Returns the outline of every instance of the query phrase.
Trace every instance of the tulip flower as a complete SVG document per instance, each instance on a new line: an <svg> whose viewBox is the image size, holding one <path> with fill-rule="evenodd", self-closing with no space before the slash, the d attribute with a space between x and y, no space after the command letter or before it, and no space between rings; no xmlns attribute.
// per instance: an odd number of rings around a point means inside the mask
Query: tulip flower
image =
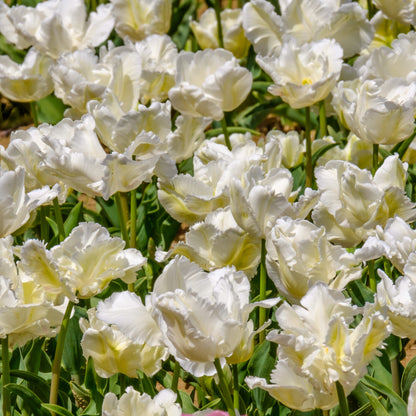
<svg viewBox="0 0 416 416"><path fill-rule="evenodd" d="M377 292L375 301L381 310L390 320L392 327L392 333L401 338L409 338L414 339L416 335L416 326L415 322L416 314L416 281L405 275L400 277L393 283L391 279L381 270L378 271L381 281L377 286Z"/></svg>
<svg viewBox="0 0 416 416"><path fill-rule="evenodd" d="M229 50L236 58L240 59L247 55L248 49L250 45L244 34L242 23L242 9L223 9L220 14L224 46L224 49ZM189 24L201 49L214 49L219 48L218 33L218 24L214 8L208 8L200 17L199 22L193 21Z"/></svg>
<svg viewBox="0 0 416 416"><path fill-rule="evenodd" d="M177 61L176 84L169 92L169 97L174 108L183 114L198 117L207 117L220 121L224 116L224 111L232 111L244 101L251 90L252 80L252 75L247 69L239 66L237 59L230 52L223 49L208 49L194 53L181 51Z"/></svg>
<svg viewBox="0 0 416 416"><path fill-rule="evenodd" d="M416 2L413 0L403 0L398 2L391 0L374 0L374 5L380 10L390 19L397 21L404 24L415 25L416 21Z"/></svg>
<svg viewBox="0 0 416 416"><path fill-rule="evenodd" d="M176 257L165 268L156 281L151 295L154 308L154 314L165 337L165 342L170 352L185 370L198 377L205 375L213 375L217 372L213 362L217 360L224 367L226 357L231 356L246 335L249 313L257 306L270 307L277 303L275 299L249 304L250 283L244 273L240 271L236 271L234 267L226 267L206 273L197 265L184 257Z"/></svg>
<svg viewBox="0 0 416 416"><path fill-rule="evenodd" d="M351 81L340 81L337 87L333 92L333 98L332 103L342 123L360 138L373 144L383 144L394 145L407 138L414 132L414 119L416 112L416 82L409 82L401 78L391 78L385 81L379 79L362 81L358 79Z"/></svg>
<svg viewBox="0 0 416 416"><path fill-rule="evenodd" d="M279 344L277 364L271 375L270 383L259 377L247 377L246 382L250 388L259 387L267 391L275 398L287 406L304 412L319 408L327 411L337 404L336 382L340 383L347 395L353 390L361 378L367 371L367 365L378 353L377 348L383 347L383 340L387 338L390 332L390 325L388 319L374 309L374 305L368 303L361 311L350 304L350 300L345 298L341 292L328 288L322 281L312 286L298 305L290 306L285 302L276 312L276 318L281 329L270 332L266 339ZM364 313L361 321L354 329L348 326L359 312Z"/></svg>
<svg viewBox="0 0 416 416"><path fill-rule="evenodd" d="M267 0L252 0L244 5L243 12L243 26L247 37L253 45L255 52L263 56L279 55L282 43L289 37L296 39L296 43L300 45L325 39L333 39L341 45L343 52L343 57L349 57L357 54L367 46L373 38L374 30L366 16L366 12L359 4L351 2L347 3L338 0L330 2L323 0L291 0L280 2L281 16L276 14L273 6Z"/></svg>
<svg viewBox="0 0 416 416"><path fill-rule="evenodd" d="M9 42L16 43L19 48L23 45L33 45L40 52L56 59L64 52L72 51L89 47L96 47L107 39L114 26L114 22L111 5L99 5L96 12L91 12L87 21L87 10L83 0L50 0L39 3L34 7L19 5L8 8L2 0L0 2L2 20L7 24L0 26L0 30Z"/></svg>
<svg viewBox="0 0 416 416"><path fill-rule="evenodd" d="M293 108L300 108L310 106L326 98L334 87L340 75L342 64L342 48L333 40L326 39L297 46L295 39L291 38L283 43L281 51L279 56L257 56L256 61L262 68L272 79L274 83L267 89L272 95L279 96Z"/></svg>
<svg viewBox="0 0 416 416"><path fill-rule="evenodd" d="M134 416L139 414L145 416L181 416L182 413L180 405L175 403L176 395L171 389L165 389L161 391L152 399L147 393L140 393L129 386L119 400L114 393L108 393L105 395L102 407L102 416Z"/></svg>
<svg viewBox="0 0 416 416"><path fill-rule="evenodd" d="M319 228L307 220L295 220L285 217L277 220L266 239L267 255L267 266L268 274L275 284L279 291L283 295L291 302L298 303L312 285L318 281L323 281L331 287L341 291L351 280L360 279L362 272L361 268L354 266L356 262L353 255L349 253L342 247L333 245L329 242L324 227Z"/></svg>
<svg viewBox="0 0 416 416"><path fill-rule="evenodd" d="M25 171L23 167L18 167L13 171L8 171L0 168L0 208L2 213L0 221L0 237L4 237L11 234L20 228L29 220L31 212L41 205L48 203L54 199L58 194L57 188L51 189L48 185L39 189L35 189L27 193L25 191L24 180L25 182Z"/></svg>
<svg viewBox="0 0 416 416"><path fill-rule="evenodd" d="M121 38L127 37L131 40L136 41L142 40L146 37L155 34L163 35L169 31L172 11L172 0L111 0L113 7L113 14L115 18L115 29Z"/></svg>
<svg viewBox="0 0 416 416"><path fill-rule="evenodd" d="M312 213L313 220L316 225L325 227L330 241L345 247L352 247L374 234L376 225L385 226L388 220L397 215L407 222L412 222L416 217L415 204L411 202L404 192L407 164L400 161L397 156L388 156L373 177L368 170L363 170L348 162L340 161L330 161L324 167L320 167L315 170L318 188L320 192L320 201Z"/></svg>
<svg viewBox="0 0 416 416"><path fill-rule="evenodd" d="M213 212L209 213L203 222L199 222L193 225L185 235L185 242L178 242L168 253L157 252L157 261L164 261L169 257L179 254L186 257L198 264L205 270L211 271L222 267L234 265L237 270L242 270L250 279L256 274L258 265L260 262L260 250L261 244L260 239L250 236L239 227L235 221L229 209L220 209Z"/></svg>
<svg viewBox="0 0 416 416"><path fill-rule="evenodd" d="M115 293L109 298L98 304L96 308L88 310L88 320L80 318L80 327L84 334L81 341L83 353L86 358L92 357L96 371L102 377L106 378L118 373L123 373L130 377L137 378L137 370L143 371L146 375L151 376L161 369L161 362L167 358L168 352L162 341L162 335L156 323L151 316L148 306L144 306L139 297L130 292ZM132 319L136 319L133 325Z"/></svg>
<svg viewBox="0 0 416 416"><path fill-rule="evenodd" d="M54 87L48 71L53 62L51 58L40 53L32 47L27 54L22 64L18 64L5 55L0 56L0 93L11 100L19 102L28 102L40 100L53 92Z"/></svg>

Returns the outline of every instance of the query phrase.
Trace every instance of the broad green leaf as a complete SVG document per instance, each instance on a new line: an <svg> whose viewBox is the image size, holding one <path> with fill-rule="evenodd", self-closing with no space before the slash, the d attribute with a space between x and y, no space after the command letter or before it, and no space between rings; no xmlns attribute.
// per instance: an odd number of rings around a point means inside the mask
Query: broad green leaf
<svg viewBox="0 0 416 416"><path fill-rule="evenodd" d="M73 416L73 414L66 409L58 405L42 403L42 407L48 410L51 414L55 414L54 413L61 416Z"/></svg>
<svg viewBox="0 0 416 416"><path fill-rule="evenodd" d="M64 224L65 236L68 236L72 230L74 228L78 225L82 213L83 207L83 203L84 202L80 201L72 208Z"/></svg>
<svg viewBox="0 0 416 416"><path fill-rule="evenodd" d="M411 385L414 381L416 378L416 357L413 357L409 363L406 366L403 373L401 381L401 386L402 396L405 401L407 401Z"/></svg>
<svg viewBox="0 0 416 416"><path fill-rule="evenodd" d="M366 393L367 396L376 414L376 416L389 416L389 414L380 402L379 399L372 395L368 393Z"/></svg>
<svg viewBox="0 0 416 416"><path fill-rule="evenodd" d="M42 410L41 407L42 402L38 396L33 392L25 386L13 383L10 383L3 387L10 392L15 394L23 400L23 406L25 409L29 409L35 414L41 416L46 416L47 412Z"/></svg>
<svg viewBox="0 0 416 416"><path fill-rule="evenodd" d="M28 386L27 387L43 401L48 401L49 397L49 393L50 387L49 383L43 378L29 371L19 370L11 370L10 373L11 377L16 377L19 379L24 380L28 382Z"/></svg>
<svg viewBox="0 0 416 416"><path fill-rule="evenodd" d="M386 407L387 411L392 415L406 415L407 411L407 406L403 399L392 390L374 378L367 375L361 380L362 384L374 391L382 395L387 400L388 404Z"/></svg>
<svg viewBox="0 0 416 416"><path fill-rule="evenodd" d="M52 94L36 102L35 105L37 111L38 121L40 123L56 124L63 119L63 114L66 108L67 108L59 98Z"/></svg>

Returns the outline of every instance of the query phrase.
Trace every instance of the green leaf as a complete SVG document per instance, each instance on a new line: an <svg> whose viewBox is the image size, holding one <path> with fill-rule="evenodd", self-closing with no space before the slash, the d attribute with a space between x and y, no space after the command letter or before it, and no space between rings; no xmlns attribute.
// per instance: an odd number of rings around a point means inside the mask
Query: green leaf
<svg viewBox="0 0 416 416"><path fill-rule="evenodd" d="M11 377L16 377L23 380L27 381L29 384L28 388L35 394L38 395L39 399L45 401L49 400L49 394L50 386L48 382L43 378L29 371L19 370L11 370L10 373Z"/></svg>
<svg viewBox="0 0 416 416"><path fill-rule="evenodd" d="M273 345L267 340L257 346L248 364L248 368L247 369L249 374L260 377L268 378L276 363L276 347L274 343ZM265 411L274 404L275 400L264 390L257 388L252 391L255 405L260 411Z"/></svg>
<svg viewBox="0 0 416 416"><path fill-rule="evenodd" d="M380 402L379 399L372 395L368 393L366 393L367 396L376 414L376 416L389 416L389 414Z"/></svg>
<svg viewBox="0 0 416 416"><path fill-rule="evenodd" d="M55 413L55 414L63 416L73 416L73 414L66 409L58 405L42 403L42 407L50 411L51 414Z"/></svg>
<svg viewBox="0 0 416 416"><path fill-rule="evenodd" d="M325 154L325 153L331 149L336 146L338 146L338 143L332 143L318 149L313 155L312 158L312 165L315 166L319 158Z"/></svg>
<svg viewBox="0 0 416 416"><path fill-rule="evenodd" d="M37 112L38 119L39 123L56 124L63 119L63 114L66 108L67 108L59 98L52 94L40 100L35 103Z"/></svg>
<svg viewBox="0 0 416 416"><path fill-rule="evenodd" d="M373 408L371 404L372 403L366 403L358 409L350 413L350 416L366 416L370 414L372 412Z"/></svg>
<svg viewBox="0 0 416 416"><path fill-rule="evenodd" d="M374 293L366 286L364 284L361 280L354 280L348 284L346 290L349 296L352 300L355 305L362 306L367 302L374 303Z"/></svg>
<svg viewBox="0 0 416 416"><path fill-rule="evenodd" d="M23 399L23 406L25 409L29 409L35 414L41 416L47 415L46 411L41 411L40 409L42 402L38 396L28 388L26 386L13 383L10 383L3 387L10 392L15 394L19 397Z"/></svg>
<svg viewBox="0 0 416 416"><path fill-rule="evenodd" d="M360 381L363 385L380 394L387 400L388 405L386 407L390 414L395 415L406 415L407 411L407 406L403 399L392 390L374 378L367 375Z"/></svg>
<svg viewBox="0 0 416 416"><path fill-rule="evenodd" d="M79 320L81 317L86 318L87 316L86 310L75 305L74 311L74 315L70 320L68 326L68 330L65 342L62 360L65 368L72 374L80 375L85 362L80 342L83 334L79 326Z"/></svg>
<svg viewBox="0 0 416 416"><path fill-rule="evenodd" d="M405 401L407 401L411 385L416 378L416 357L413 357L409 363L406 366L403 373L401 381L401 386L402 396Z"/></svg>
<svg viewBox="0 0 416 416"><path fill-rule="evenodd" d="M82 213L83 203L82 201L79 201L71 210L64 224L65 236L68 236L72 230L74 228L78 225Z"/></svg>

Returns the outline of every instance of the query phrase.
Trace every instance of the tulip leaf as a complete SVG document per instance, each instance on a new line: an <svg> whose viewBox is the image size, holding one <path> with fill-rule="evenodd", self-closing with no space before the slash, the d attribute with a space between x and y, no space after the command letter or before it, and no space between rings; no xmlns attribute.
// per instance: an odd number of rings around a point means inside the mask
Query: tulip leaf
<svg viewBox="0 0 416 416"><path fill-rule="evenodd" d="M374 378L367 375L360 381L363 385L380 394L387 400L387 404L386 408L390 414L398 414L396 415L406 414L407 410L407 405L400 396L388 387Z"/></svg>
<svg viewBox="0 0 416 416"><path fill-rule="evenodd" d="M66 409L58 405L42 403L42 407L50 411L51 414L55 414L54 413L61 416L73 416L73 414Z"/></svg>
<svg viewBox="0 0 416 416"><path fill-rule="evenodd" d="M406 366L403 373L401 381L401 387L402 395L403 399L407 401L411 385L416 378L416 357L413 357L409 363Z"/></svg>
<svg viewBox="0 0 416 416"><path fill-rule="evenodd" d="M389 414L380 402L379 399L372 395L373 394L366 393L367 396L376 414L376 416L389 416Z"/></svg>
<svg viewBox="0 0 416 416"><path fill-rule="evenodd" d="M43 401L47 401L49 398L49 391L50 387L48 383L41 377L29 371L19 370L11 370L10 373L11 377L16 377L23 380L27 381L29 383L28 388L35 394Z"/></svg>
<svg viewBox="0 0 416 416"><path fill-rule="evenodd" d="M275 366L276 360L276 346L268 341L267 340L257 346L248 364L248 374L264 378L268 377ZM264 412L275 403L275 400L264 390L256 388L252 391L255 407Z"/></svg>
<svg viewBox="0 0 416 416"><path fill-rule="evenodd" d="M63 355L62 359L65 367L72 375L79 375L82 370L83 364L85 360L83 356L81 345L82 332L79 326L79 320L81 317L86 318L87 314L85 310L81 307L75 306L74 311L74 315L70 320L68 326L68 330L64 347Z"/></svg>
<svg viewBox="0 0 416 416"><path fill-rule="evenodd" d="M332 143L318 149L313 155L312 158L312 165L315 166L319 158L325 154L325 153L331 149L336 146L338 146L338 143Z"/></svg>
<svg viewBox="0 0 416 416"><path fill-rule="evenodd" d="M72 230L74 228L78 225L82 212L83 207L83 203L84 202L80 201L72 208L64 224L65 236L68 236Z"/></svg>
<svg viewBox="0 0 416 416"><path fill-rule="evenodd" d="M20 397L23 401L23 409L29 409L35 414L41 416L45 416L47 415L46 411L40 410L42 402L38 396L32 391L30 389L23 385L12 383L10 383L6 385L5 384L4 388Z"/></svg>
<svg viewBox="0 0 416 416"><path fill-rule="evenodd" d="M67 108L60 99L55 96L52 94L36 102L36 111L37 109L38 122L41 123L56 124L63 119L63 114L66 108Z"/></svg>

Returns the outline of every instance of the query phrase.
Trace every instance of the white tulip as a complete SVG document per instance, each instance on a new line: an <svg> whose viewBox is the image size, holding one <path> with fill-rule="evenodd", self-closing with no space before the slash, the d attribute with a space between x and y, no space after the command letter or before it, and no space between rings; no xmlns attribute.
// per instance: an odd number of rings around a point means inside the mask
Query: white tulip
<svg viewBox="0 0 416 416"><path fill-rule="evenodd" d="M242 270L250 279L256 274L258 266L260 262L260 250L261 244L260 239L249 235L240 228L235 221L229 209L218 209L207 215L204 222L199 222L193 225L185 235L185 242L179 242L167 253L158 252L157 256L158 261L164 261L169 257L176 254L185 256L194 262L198 264L205 270L211 271L222 267L234 265L237 270Z"/></svg>
<svg viewBox="0 0 416 416"><path fill-rule="evenodd" d="M139 297L130 292L113 293L110 298L98 303L97 307L88 311L88 320L80 319L80 325L84 334L81 343L85 358L90 356L94 359L95 368L100 376L108 378L112 375L120 372L131 377L137 378L137 370L143 371L146 375L151 376L161 369L162 361L168 358L167 348L163 344L162 335L156 323L152 317L148 305L144 306Z"/></svg>
<svg viewBox="0 0 416 416"><path fill-rule="evenodd" d="M243 7L243 26L247 37L253 45L255 52L263 56L279 55L282 44L288 37L296 39L298 45L324 39L333 39L341 45L344 57L349 57L360 52L372 41L374 29L366 17L366 12L359 4L351 2L316 0L290 0L280 1L281 16L277 15L272 5L267 0L252 0Z"/></svg>
<svg viewBox="0 0 416 416"><path fill-rule="evenodd" d="M161 391L153 398L145 393L140 393L136 391L131 387L127 387L126 392L118 399L114 393L107 393L104 398L102 409L102 416L134 416L139 414L143 416L182 416L182 411L180 405L175 403L176 395L171 389L165 389Z"/></svg>
<svg viewBox="0 0 416 416"><path fill-rule="evenodd" d="M277 303L274 299L253 304L249 303L250 284L245 274L240 271L236 271L234 267L226 267L207 273L184 257L176 257L165 268L156 281L151 295L154 308L154 314L165 337L165 342L170 352L178 361L185 370L198 377L205 375L214 375L216 371L214 364L214 360L218 359L223 367L225 363L225 358L232 355L235 349L240 348L241 340L246 337L249 313L257 306L270 307Z"/></svg>
<svg viewBox="0 0 416 416"><path fill-rule="evenodd" d="M307 220L296 220L286 217L277 220L266 240L267 253L266 264L269 277L273 280L280 293L284 295L290 302L298 303L312 285L319 281L323 281L332 288L342 291L351 280L359 279L362 273L362 269L354 266L356 262L353 255L349 253L342 247L333 245L329 242L324 227L319 228Z"/></svg>
<svg viewBox="0 0 416 416"><path fill-rule="evenodd" d="M223 9L220 13L221 24L223 37L224 49L229 50L236 58L240 59L247 55L248 49L250 45L244 34L242 23L243 18L241 9ZM219 48L218 33L218 26L214 8L209 8L199 17L199 22L193 21L189 24L201 49L214 49Z"/></svg>
<svg viewBox="0 0 416 416"><path fill-rule="evenodd" d="M267 89L272 95L279 96L293 108L300 108L310 106L326 98L334 87L340 75L342 64L342 49L334 40L324 39L320 41L308 43L298 46L294 38L289 38L283 45L279 56L257 56L256 61L262 68L272 79L274 83Z"/></svg>
<svg viewBox="0 0 416 416"><path fill-rule="evenodd" d="M399 22L404 24L415 25L416 23L416 0L374 0L374 5L385 14L388 18Z"/></svg>
<svg viewBox="0 0 416 416"><path fill-rule="evenodd" d="M249 377L245 379L250 388L259 387L267 391L275 398L290 408L308 412L316 408L329 410L339 402L335 387L337 380L343 387L347 396L367 371L367 365L378 353L377 348L383 347L383 341L390 333L389 321L370 304L361 309L351 306L350 300L345 298L341 292L329 289L322 281L312 286L298 305L290 306L286 303L279 307L276 313L276 318L281 329L270 332L266 339L279 344L277 364L271 375L271 383L260 377ZM360 311L364 315L361 321L354 329L348 326Z"/></svg>
<svg viewBox="0 0 416 416"><path fill-rule="evenodd" d="M169 31L172 11L172 0L111 0L113 7L113 14L115 18L115 30L122 38L127 37L134 41L141 40L150 35L155 34L164 34Z"/></svg>
<svg viewBox="0 0 416 416"><path fill-rule="evenodd" d="M415 321L416 315L416 283L406 276L402 276L397 279L395 283L380 269L378 272L381 279L381 283L378 283L375 301L390 320L392 327L392 333L401 338L409 338L413 339L416 335L416 325Z"/></svg>
<svg viewBox="0 0 416 416"><path fill-rule="evenodd" d="M0 209L2 213L0 221L0 237L4 237L11 234L20 228L29 220L31 212L41 205L48 203L58 195L58 188L51 189L48 185L39 189L35 189L26 193L24 184L25 178L25 171L23 167L18 167L13 171L8 171L0 168Z"/></svg>
<svg viewBox="0 0 416 416"><path fill-rule="evenodd" d="M373 178L368 170L363 170L348 162L340 161L330 161L324 167L320 167L315 170L318 188L320 192L320 202L311 214L316 225L325 227L330 241L348 247L352 247L374 234L376 225L386 226L388 219L397 215L407 222L412 222L416 217L415 204L405 195L404 188L406 180L406 174L407 164L401 162L396 155L387 157Z"/></svg>
<svg viewBox="0 0 416 416"><path fill-rule="evenodd" d="M27 54L22 64L20 65L13 61L6 55L0 56L0 93L11 100L19 102L28 102L40 100L53 92L53 84L48 72L49 67L53 64L52 59L31 48Z"/></svg>
<svg viewBox="0 0 416 416"><path fill-rule="evenodd" d="M21 39L23 39L23 44L35 46L37 50L56 59L64 52L90 47L98 46L107 39L114 26L114 20L111 5L99 5L96 12L91 12L87 19L87 12L85 4L82 0L50 0L36 4L36 8L19 5L7 8L1 0L1 11L6 15L2 19L7 23L4 30L0 29L8 41L22 45Z"/></svg>
<svg viewBox="0 0 416 416"><path fill-rule="evenodd" d="M238 61L230 52L223 49L208 49L194 53L181 51L177 61L176 85L169 92L169 97L172 102L173 107L184 115L188 115L196 117L209 117L215 120L221 120L224 116L224 111L232 111L244 101L251 90L252 80L252 75L247 69L239 66Z"/></svg>
<svg viewBox="0 0 416 416"><path fill-rule="evenodd" d="M391 78L385 81L379 79L362 81L358 79L351 81L340 81L334 90L332 103L341 121L355 134L361 139L374 144L384 144L393 145L409 137L414 132L414 119L416 112L416 82L409 82L401 78Z"/></svg>

